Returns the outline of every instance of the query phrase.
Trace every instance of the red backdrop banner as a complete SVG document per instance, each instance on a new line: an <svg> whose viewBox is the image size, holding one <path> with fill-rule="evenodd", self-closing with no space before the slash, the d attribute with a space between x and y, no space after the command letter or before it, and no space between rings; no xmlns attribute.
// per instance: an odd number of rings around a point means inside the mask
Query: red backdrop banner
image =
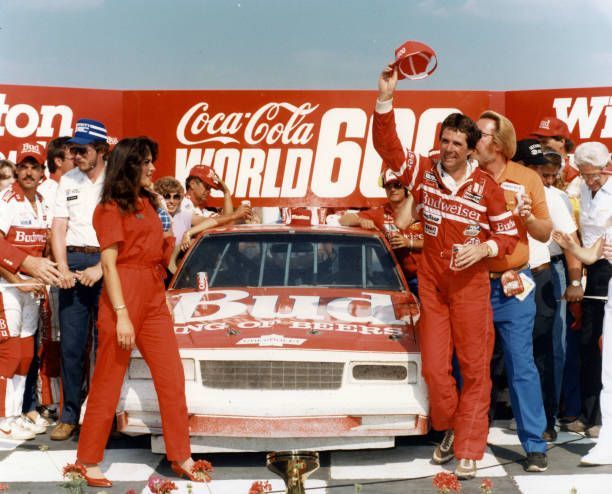
<svg viewBox="0 0 612 494"><path fill-rule="evenodd" d="M18 142L25 140L35 140L45 145L53 137L72 134L77 118L86 117L103 121L114 140L125 136L148 135L160 143L156 177L172 175L183 181L192 165L210 164L229 186L237 200L247 198L256 206L301 205L326 205L365 206L380 202L385 193L377 184L382 161L373 148L371 137L371 116L376 96L375 91L124 91L22 86L0 86L0 155L14 160ZM460 111L475 118L489 107L505 114L515 123L518 138L527 136L544 116L556 116L568 123L574 143L596 139L612 146L612 88L592 88L537 91L494 92L480 91L398 91L394 103L400 136L404 145L423 155L436 147L440 122L450 113Z"/></svg>

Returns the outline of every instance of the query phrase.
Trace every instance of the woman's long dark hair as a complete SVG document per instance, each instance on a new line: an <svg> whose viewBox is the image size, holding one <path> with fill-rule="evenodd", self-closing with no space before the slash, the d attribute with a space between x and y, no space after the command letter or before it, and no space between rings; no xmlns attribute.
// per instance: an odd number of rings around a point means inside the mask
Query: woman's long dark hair
<svg viewBox="0 0 612 494"><path fill-rule="evenodd" d="M102 194L101 203L115 202L122 211L132 213L137 209L137 202L139 195L149 200L155 209L158 205L156 196L150 191L140 187L140 180L143 169L142 164L149 154L154 162L158 155L158 143L145 136L132 138L127 138L120 140L111 152L107 163L105 179Z"/></svg>

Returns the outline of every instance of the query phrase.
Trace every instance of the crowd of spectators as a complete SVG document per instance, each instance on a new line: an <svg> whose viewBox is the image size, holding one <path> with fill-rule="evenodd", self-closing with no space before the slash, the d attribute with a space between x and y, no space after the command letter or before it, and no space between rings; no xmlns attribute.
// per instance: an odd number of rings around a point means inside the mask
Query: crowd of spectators
<svg viewBox="0 0 612 494"><path fill-rule="evenodd" d="M559 429L605 439L581 461L587 464L612 464L612 429L605 417L612 415L610 361L603 363L603 394L601 340L604 333L604 307L610 291L612 224L612 181L608 180L612 165L609 150L599 142L585 142L574 150L566 123L546 116L529 136L517 142L513 125L504 115L488 110L475 119L453 113L441 125L438 150L423 158L405 151L398 140L392 107L397 74L390 68L381 73L373 126L374 145L384 162L380 182L388 200L374 208L252 208L248 200L236 205L230 189L208 165L193 166L183 184L170 175L145 185L154 201L163 230L174 239L166 280L176 270L182 256L202 231L229 224L263 222L325 224L383 231L412 292L419 295L423 308L420 331L424 378L428 384L433 428L445 432L431 459L439 464L458 458L456 473L462 478L473 478L486 444L488 418L492 418L506 385L515 427L526 454L525 470L536 472L547 470L546 443L555 441ZM97 310L104 280L98 232L93 222L105 180L109 150L104 123L82 118L73 136L55 138L44 149L39 143L23 142L15 162L0 160L0 437L29 440L53 425L51 440L69 439L77 429L97 350ZM209 207L211 190L222 193L222 208ZM612 350L605 335L603 356Z"/></svg>

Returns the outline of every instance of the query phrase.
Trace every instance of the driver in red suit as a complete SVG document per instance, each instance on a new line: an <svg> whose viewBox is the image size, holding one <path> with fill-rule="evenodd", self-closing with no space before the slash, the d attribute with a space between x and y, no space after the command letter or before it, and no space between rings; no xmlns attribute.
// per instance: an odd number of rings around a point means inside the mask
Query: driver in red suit
<svg viewBox="0 0 612 494"><path fill-rule="evenodd" d="M488 432L488 414L491 387L490 366L494 340L488 268L484 258L499 257L512 251L518 239L518 232L510 211L507 211L503 192L492 177L482 170L469 157L480 137L480 131L472 120L459 113L449 115L442 124L440 134L440 162L435 162L422 158L420 164L412 152L406 153L397 135L392 100L397 80L397 71L388 66L379 77L379 92L373 124L373 142L377 151L390 168L400 174L403 183L411 189L417 214L423 223L424 237L423 253L418 272L419 292L423 308L419 334L423 365L423 375L428 385L433 429L446 431L443 441L434 451L433 461L439 465L457 457L456 475L465 480L476 475L476 460L483 458ZM459 392L451 372L453 352L457 356L463 381L463 388Z"/></svg>

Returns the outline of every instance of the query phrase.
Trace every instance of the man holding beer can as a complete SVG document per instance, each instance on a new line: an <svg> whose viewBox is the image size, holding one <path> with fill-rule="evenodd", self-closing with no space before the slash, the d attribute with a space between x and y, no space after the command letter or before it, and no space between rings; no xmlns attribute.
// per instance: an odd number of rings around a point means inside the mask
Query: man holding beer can
<svg viewBox="0 0 612 494"><path fill-rule="evenodd" d="M469 159L480 137L480 131L471 119L459 113L450 114L442 123L439 135L440 150L439 161L425 158L418 159L412 152L406 154L397 134L392 101L398 78L397 69L390 66L383 71L378 80L379 91L373 123L373 144L385 163L400 176L403 184L410 187L418 215L423 222L424 240L422 259L418 269L419 293L422 304L419 337L423 366L422 373L428 385L433 429L446 431L441 444L436 447L431 460L438 465L457 458L455 473L460 479L470 479L476 475L476 461L483 458L488 432L488 411L491 391L490 366L494 339L488 270L484 258L502 256L514 248L518 234L511 212L507 211L502 190L490 175L479 168L477 163ZM462 390L458 390L452 371L453 353L457 356L463 381Z"/></svg>

